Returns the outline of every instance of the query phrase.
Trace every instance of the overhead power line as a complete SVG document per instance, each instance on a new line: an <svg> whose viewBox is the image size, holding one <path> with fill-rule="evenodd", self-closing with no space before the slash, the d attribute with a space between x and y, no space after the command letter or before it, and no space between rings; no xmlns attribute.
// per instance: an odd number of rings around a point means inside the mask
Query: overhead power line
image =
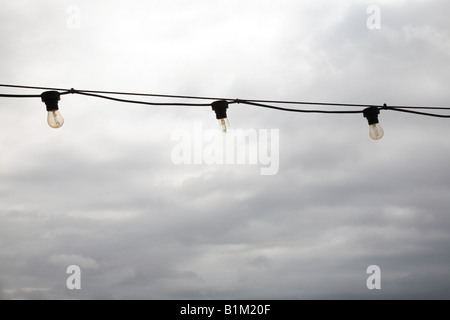
<svg viewBox="0 0 450 320"><path fill-rule="evenodd" d="M73 89L36 86L11 85L7 84L0 84L0 87L41 90L48 90L61 91L61 94L74 93L90 93L95 94L118 95L141 96L152 97L182 99L211 100L219 100L234 101L239 103L247 102L262 103L283 104L306 105L328 106L345 107L357 107L361 108L376 107L379 105L373 104L338 103L322 102L300 101L274 100L241 99L218 97L197 96L185 95L173 95L165 94L143 93L124 92L116 91L83 90L78 89L78 90ZM450 110L450 107L422 106L400 105L393 105L388 108L403 109L417 109L440 110ZM40 95L4 95L0 94L0 97L40 97Z"/></svg>
<svg viewBox="0 0 450 320"><path fill-rule="evenodd" d="M53 127L58 128L62 126L64 121L59 110L58 103L61 95L75 94L125 103L158 106L211 107L215 112L223 131L227 131L228 123L226 112L229 104L243 104L251 106L289 112L304 113L341 114L351 114L362 113L368 120L370 127L370 134L373 139L378 140L383 136L383 132L378 122L378 115L381 109L414 114L424 116L444 118L450 118L450 114L439 114L414 110L445 110L449 111L450 107L422 106L396 105L393 106L369 104L341 103L301 101L275 100L240 99L232 98L199 96L175 95L148 93L140 93L113 91L85 90L36 86L30 86L6 84L0 84L0 87L8 88L34 90L46 90L40 94L0 94L0 97L7 98L40 98L46 104L49 115L48 120L49 125ZM120 98L116 96L146 97L172 99L195 100L208 100L211 101L207 103L189 102L157 102ZM338 110L306 109L293 108L279 105L315 106L316 107L345 107L352 108L351 110ZM352 109L359 108L359 110Z"/></svg>

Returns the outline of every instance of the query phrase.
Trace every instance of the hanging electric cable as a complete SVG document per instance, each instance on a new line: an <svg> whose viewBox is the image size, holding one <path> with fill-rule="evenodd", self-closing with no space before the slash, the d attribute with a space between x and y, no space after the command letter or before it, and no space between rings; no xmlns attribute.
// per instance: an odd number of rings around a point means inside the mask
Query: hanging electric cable
<svg viewBox="0 0 450 320"><path fill-rule="evenodd" d="M382 138L384 134L383 130L379 124L378 117L380 110L388 110L413 114L432 117L446 118L450 118L450 114L439 114L412 110L412 109L433 110L443 110L450 111L450 107L402 106L380 106L368 104L354 104L298 101L272 100L239 99L196 96L174 95L109 91L80 90L70 89L0 84L1 87L20 89L41 90L47 90L39 95L33 94L4 94L0 93L0 97L7 98L35 98L39 97L46 105L48 113L48 122L51 127L58 128L63 125L64 120L59 110L58 104L61 95L75 94L110 100L118 102L136 104L156 106L180 106L191 107L189 106L202 107L211 106L214 112L223 132L227 132L229 125L227 115L228 104L242 104L262 108L266 108L281 111L301 113L344 114L353 114L362 113L369 123L369 131L371 138L377 140ZM138 100L117 98L110 95L122 95L174 99L197 100L209 100L212 102L206 103L166 102L154 102ZM337 110L305 109L289 108L278 106L283 104L316 106L364 108L359 110Z"/></svg>

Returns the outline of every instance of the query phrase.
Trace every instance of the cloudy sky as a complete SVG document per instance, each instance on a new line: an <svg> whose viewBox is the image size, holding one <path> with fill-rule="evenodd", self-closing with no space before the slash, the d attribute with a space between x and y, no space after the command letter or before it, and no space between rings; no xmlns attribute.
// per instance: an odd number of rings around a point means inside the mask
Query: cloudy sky
<svg viewBox="0 0 450 320"><path fill-rule="evenodd" d="M133 105L76 95L64 95L59 105L66 122L60 130L47 126L45 105L37 98L20 99L0 98L0 299L450 299L450 142L450 120L386 111L379 116L386 135L379 142L369 139L367 122L361 114L336 115L291 113L234 104L227 110L231 127L255 132L257 141L247 142L264 150L270 145L277 171L268 175L261 174L262 159L255 163L178 163L173 155L180 146L192 145L192 152L205 152L208 136L220 129L210 107L160 107ZM97 1L2 0L0 14L0 83L65 88L233 98L400 105L450 106L450 39L449 2L444 0L314 1L161 0ZM381 268L381 290L368 290L366 269L373 264ZM70 264L81 268L81 290L68 290L66 283ZM371 4L380 10L380 29L370 29L367 25ZM0 93L40 94L43 90L0 88ZM170 100L150 97L148 101L165 102Z"/></svg>

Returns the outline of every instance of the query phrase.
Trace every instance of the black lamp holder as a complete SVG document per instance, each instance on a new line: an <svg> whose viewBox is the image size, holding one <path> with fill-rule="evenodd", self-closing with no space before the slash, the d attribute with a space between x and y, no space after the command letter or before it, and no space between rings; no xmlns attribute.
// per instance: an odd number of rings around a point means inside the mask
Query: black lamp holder
<svg viewBox="0 0 450 320"><path fill-rule="evenodd" d="M223 119L227 118L226 109L227 111L228 106L228 102L224 100L218 100L220 101L215 101L211 104L212 106L212 110L214 110L216 114L216 119Z"/></svg>
<svg viewBox="0 0 450 320"><path fill-rule="evenodd" d="M42 103L43 101L46 105L47 109L47 111L54 111L59 110L58 103L59 100L60 102L60 93L57 91L46 91L41 94Z"/></svg>
<svg viewBox="0 0 450 320"><path fill-rule="evenodd" d="M380 122L378 120L378 115L380 112L378 108L376 107L371 107L364 109L363 112L364 117L367 118L369 125L372 125Z"/></svg>

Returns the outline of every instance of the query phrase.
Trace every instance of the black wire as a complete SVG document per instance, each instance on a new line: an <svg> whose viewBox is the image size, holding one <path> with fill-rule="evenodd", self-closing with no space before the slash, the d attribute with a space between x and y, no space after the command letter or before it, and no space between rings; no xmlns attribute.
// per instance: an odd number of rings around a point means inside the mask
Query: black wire
<svg viewBox="0 0 450 320"><path fill-rule="evenodd" d="M216 97L210 97L196 96L174 95L159 94L139 93L120 92L108 91L103 91L83 90L77 90L79 91L89 93L103 94L124 95L138 96L157 97L167 98L186 99L208 100L233 100L231 99Z"/></svg>
<svg viewBox="0 0 450 320"><path fill-rule="evenodd" d="M371 107L377 107L376 105L358 104L352 104L336 103L316 102L295 101L288 101L280 100L282 101L272 100L260 100L246 99L245 101L251 102L262 103L266 103L287 104L309 105L311 105L330 106L349 107L362 107L366 108Z"/></svg>
<svg viewBox="0 0 450 320"><path fill-rule="evenodd" d="M25 88L28 89L51 90L58 91L68 91L72 93L81 92L99 94L127 95L137 96L160 97L166 98L187 99L210 100L233 100L235 99L230 99L218 97L190 96L182 95L153 94L145 93L116 92L118 91L107 91L85 90L80 90L56 88L44 87L25 86L0 84L0 87Z"/></svg>
<svg viewBox="0 0 450 320"><path fill-rule="evenodd" d="M0 97L15 98L39 98L42 96L40 95L27 95L9 94L0 94ZM74 92L68 91L64 92L61 92L60 95L64 95L69 94Z"/></svg>
<svg viewBox="0 0 450 320"><path fill-rule="evenodd" d="M107 91L81 90L68 89L45 87L28 86L16 85L0 84L0 87L22 88L31 89L62 91L73 93L80 92L96 94L130 95L135 96L161 97L165 98L186 99L211 100L243 101L258 103L283 104L310 105L330 106L347 107L361 107L359 108L377 107L377 105L367 104L354 104L338 103L316 102L295 101L273 100L263 100L247 99L243 100L226 98L197 96L175 95L158 94L138 93ZM391 108L400 109L417 109L440 110L450 110L450 107L428 107L399 105L397 106L391 106ZM294 111L297 109L293 109L294 112L302 112L300 111ZM142 103L146 105L151 103ZM140 103L138 102L129 102L132 103ZM171 106L175 104L167 104ZM285 108L287 112L289 109ZM283 111L283 108L279 109ZM127 100L123 102L129 101Z"/></svg>
<svg viewBox="0 0 450 320"><path fill-rule="evenodd" d="M286 101L280 100L282 101L270 100L259 100L247 99L244 101L253 102L271 103L286 104L311 105L331 106L348 107L361 107L365 108L374 107L379 107L379 105L367 104L353 104L339 103L317 102L294 101ZM420 109L441 110L450 110L450 107L427 107L413 106L397 105L391 107L395 108L402 109Z"/></svg>
<svg viewBox="0 0 450 320"><path fill-rule="evenodd" d="M258 103L248 101L244 100L238 100L237 102L239 103L251 105L259 107L274 109L284 111L292 112L309 113L319 113L340 114L351 114L360 113L364 112L362 110L342 111L321 110L312 110L296 109L286 108L274 106Z"/></svg>
<svg viewBox="0 0 450 320"><path fill-rule="evenodd" d="M361 104L352 104L334 103L316 102L269 100L248 100L208 97L173 95L151 94L106 91L80 90L42 87L0 84L0 87L4 87L30 89L61 91L60 95L73 94L77 94L95 97L121 102L147 105L162 106L210 106L210 103L198 104L200 103L161 103L123 99L115 98L99 94L100 93L104 94L125 95L140 96L159 97L183 99L227 100L229 104L238 103L259 107L291 112L308 113L343 114L349 114L362 113L364 110L351 111L347 110L343 111L331 110L312 110L285 108L266 104L267 103L306 105L334 106L345 107L361 107L365 108L376 107L383 110L390 110L426 116L444 118L450 118L450 115L437 114L407 110L408 109L448 110L450 110L450 107L429 107L407 106L388 106L379 107L375 105ZM0 94L0 97L15 98L38 98L42 95Z"/></svg>
<svg viewBox="0 0 450 320"><path fill-rule="evenodd" d="M8 94L0 94L0 97L17 98L38 98L42 96L39 95L24 95Z"/></svg>
<svg viewBox="0 0 450 320"><path fill-rule="evenodd" d="M395 107L388 107L383 109L390 110L414 114L426 116L444 118L450 118L450 115L446 115L427 113L421 112L409 110L403 109L399 109Z"/></svg>
<svg viewBox="0 0 450 320"><path fill-rule="evenodd" d="M180 103L158 103L142 101L130 100L120 99L96 94L88 93L81 91L70 92L82 95L95 97L121 102L139 104L147 105L164 106L209 106L212 104L200 104Z"/></svg>
<svg viewBox="0 0 450 320"><path fill-rule="evenodd" d="M200 104L178 103L158 103L141 101L120 99L96 94L88 93L84 91L74 90L67 93L72 93L89 96L101 98L120 102L141 104L148 105L173 106L211 106L211 104ZM292 112L315 113L330 113L339 114L362 113L362 110L354 111L338 111L316 110L305 110L297 109L285 108L258 103L251 102L244 100L236 99L236 100L228 102L229 104L236 103L246 104L255 106L260 107Z"/></svg>
<svg viewBox="0 0 450 320"><path fill-rule="evenodd" d="M25 89L34 89L45 90L62 91L69 91L68 89L54 88L44 87L28 86L16 85L0 84L0 87L20 88Z"/></svg>

